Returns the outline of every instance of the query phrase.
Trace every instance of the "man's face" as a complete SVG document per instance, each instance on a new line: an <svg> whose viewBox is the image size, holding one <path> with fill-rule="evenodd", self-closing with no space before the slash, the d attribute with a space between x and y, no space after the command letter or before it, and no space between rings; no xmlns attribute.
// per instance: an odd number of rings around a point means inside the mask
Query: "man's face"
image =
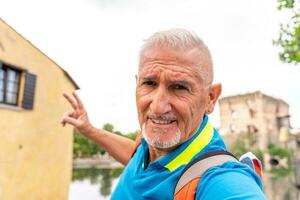
<svg viewBox="0 0 300 200"><path fill-rule="evenodd" d="M200 67L206 67L208 56L204 54L199 54L199 50L192 50L183 52L165 48L153 48L145 51L141 59L139 72L137 78L136 99L138 112L139 122L142 129L143 135L149 144L155 148L168 149L173 148L185 141L193 135L201 123L209 100L208 88L205 84L205 78Z"/></svg>

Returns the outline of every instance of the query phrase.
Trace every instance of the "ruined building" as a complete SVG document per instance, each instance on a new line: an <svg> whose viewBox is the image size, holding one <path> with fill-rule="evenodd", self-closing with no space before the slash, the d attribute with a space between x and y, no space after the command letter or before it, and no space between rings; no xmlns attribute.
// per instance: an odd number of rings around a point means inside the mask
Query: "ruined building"
<svg viewBox="0 0 300 200"><path fill-rule="evenodd" d="M219 130L227 144L230 144L240 137L246 137L248 142L248 146L262 149L266 149L268 144L271 143L282 146L288 139L288 128L290 127L289 114L289 105L285 102L283 100L268 96L259 91L256 92L226 97L219 100L220 112L220 128Z"/></svg>

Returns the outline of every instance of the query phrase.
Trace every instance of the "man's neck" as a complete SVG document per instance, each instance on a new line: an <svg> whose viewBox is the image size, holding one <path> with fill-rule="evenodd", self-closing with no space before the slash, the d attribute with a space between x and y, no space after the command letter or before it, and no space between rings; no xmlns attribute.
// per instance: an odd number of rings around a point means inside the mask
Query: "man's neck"
<svg viewBox="0 0 300 200"><path fill-rule="evenodd" d="M160 149L153 147L149 145L149 162L153 162L157 160L161 157L165 155L166 155L172 151L176 148L176 147L177 146L166 149Z"/></svg>

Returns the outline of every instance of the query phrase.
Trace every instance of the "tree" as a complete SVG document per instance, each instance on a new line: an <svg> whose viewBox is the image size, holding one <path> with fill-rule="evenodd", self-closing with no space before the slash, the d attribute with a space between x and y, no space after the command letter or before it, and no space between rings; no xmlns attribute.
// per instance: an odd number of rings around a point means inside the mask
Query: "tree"
<svg viewBox="0 0 300 200"><path fill-rule="evenodd" d="M74 134L73 151L73 155L75 158L82 157L90 157L94 155L101 154L103 155L105 152L105 150L101 147L92 141L86 138L86 137L79 133L77 129L74 129ZM127 134L123 134L123 133L119 131L115 131L113 125L109 123L107 123L103 125L102 129L106 130L115 134L123 136L133 140L137 137L137 132Z"/></svg>
<svg viewBox="0 0 300 200"><path fill-rule="evenodd" d="M114 130L114 126L112 124L108 123L107 123L105 124L104 124L102 128L105 130L106 130L115 134L123 136L128 138L132 140L135 140L137 136L137 131L132 133L123 134L122 132Z"/></svg>
<svg viewBox="0 0 300 200"><path fill-rule="evenodd" d="M105 124L104 124L102 128L107 131L112 132L114 132L114 128L112 124L108 123L107 123Z"/></svg>
<svg viewBox="0 0 300 200"><path fill-rule="evenodd" d="M86 137L79 133L77 129L74 129L74 133L73 150L73 155L75 158L80 157L89 157L93 155L102 154L106 153L105 152L104 149L99 146L93 142L86 138Z"/></svg>
<svg viewBox="0 0 300 200"><path fill-rule="evenodd" d="M278 7L279 10L284 10L291 13L291 18L289 23L285 24L281 24L279 37L275 42L274 40L274 44L279 46L283 49L279 52L279 58L284 62L288 63L299 64L300 62L300 1L296 0L277 0L279 4Z"/></svg>

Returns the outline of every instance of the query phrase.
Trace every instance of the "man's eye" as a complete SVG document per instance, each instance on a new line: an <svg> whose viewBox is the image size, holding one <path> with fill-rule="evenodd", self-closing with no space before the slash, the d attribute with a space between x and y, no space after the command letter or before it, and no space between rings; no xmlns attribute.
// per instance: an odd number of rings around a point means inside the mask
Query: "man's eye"
<svg viewBox="0 0 300 200"><path fill-rule="evenodd" d="M188 90L187 87L186 87L182 85L177 84L171 87L174 89L177 90Z"/></svg>
<svg viewBox="0 0 300 200"><path fill-rule="evenodd" d="M152 81L146 81L142 83L143 85L152 86L156 86L156 82Z"/></svg>

